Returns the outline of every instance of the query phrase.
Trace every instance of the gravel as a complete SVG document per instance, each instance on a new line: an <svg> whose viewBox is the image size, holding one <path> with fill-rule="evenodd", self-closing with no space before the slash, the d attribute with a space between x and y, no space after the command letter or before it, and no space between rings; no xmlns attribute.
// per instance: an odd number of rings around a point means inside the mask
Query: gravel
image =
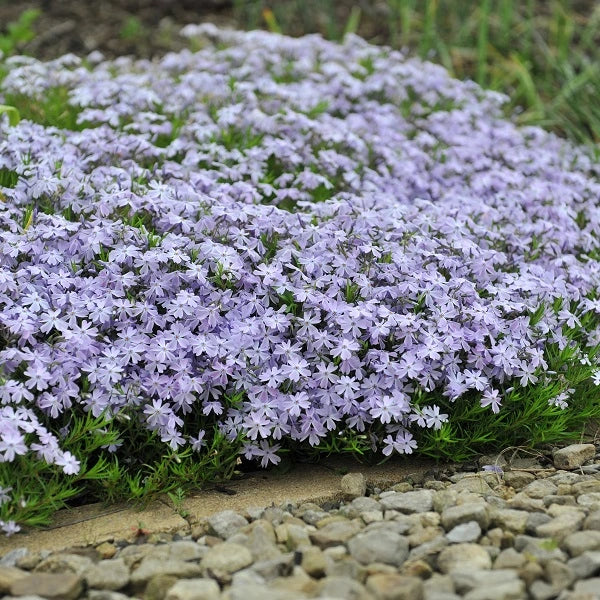
<svg viewBox="0 0 600 600"><path fill-rule="evenodd" d="M40 600L292 600L319 598L326 600L554 600L590 600L600 598L600 468L600 455L592 444L577 444L557 450L552 467L530 460L517 470L511 463L503 465L503 473L449 469L438 474L439 479L400 482L386 490L372 489L363 475L346 477L339 483L344 500L337 505L287 504L239 514L227 510L194 525L192 536L161 534L134 542L109 540L95 546L53 553L15 549L0 559L0 595L7 599Z"/></svg>

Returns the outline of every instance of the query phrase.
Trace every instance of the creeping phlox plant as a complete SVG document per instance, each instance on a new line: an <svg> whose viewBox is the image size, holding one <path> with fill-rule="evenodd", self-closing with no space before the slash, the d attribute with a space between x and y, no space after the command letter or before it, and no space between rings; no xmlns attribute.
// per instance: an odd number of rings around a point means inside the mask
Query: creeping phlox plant
<svg viewBox="0 0 600 600"><path fill-rule="evenodd" d="M17 125L0 115L0 497L2 525L9 534L21 523L35 524L35 510L51 497L57 505L85 490L85 480L110 497L124 472L130 495L142 495L149 480L168 487L170 476L200 480L202 469L231 470L239 453L266 466L292 450L391 454L416 452L459 460L492 443L556 441L579 433L584 422L600 413L596 351L599 342L600 224L600 165L590 150L573 146L538 128L519 129L502 115L503 96L450 78L443 69L349 36L341 46L312 35L298 40L263 32L237 33L203 25L184 29L197 48L150 61L62 58L45 64L23 56L6 59L0 103L18 108L22 119Z"/></svg>

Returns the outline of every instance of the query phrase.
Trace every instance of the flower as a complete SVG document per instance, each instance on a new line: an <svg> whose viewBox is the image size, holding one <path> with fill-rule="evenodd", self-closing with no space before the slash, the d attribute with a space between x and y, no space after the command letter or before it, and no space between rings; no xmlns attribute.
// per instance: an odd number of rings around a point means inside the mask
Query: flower
<svg viewBox="0 0 600 600"><path fill-rule="evenodd" d="M201 51L169 55L152 62L96 60L91 70L70 66L71 61L8 61L1 91L39 101L50 86L66 89L65 107L86 130L61 130L25 120L15 127L0 121L0 172L10 174L11 187L1 186L0 219L0 459L8 463L26 454L76 475L83 459L63 448L69 432L66 416L75 408L150 431L173 451L188 445L197 453L213 442L207 432L217 429L230 441L248 439L241 452L265 465L277 463L284 442L318 445L343 427L363 433L386 454L414 452L417 427L439 429L452 419L452 402L476 402L498 414L506 387L559 386L550 404L567 410L572 389L547 368L557 349L598 385L600 377L589 351L598 341L600 270L598 157L537 128L520 128L504 118L501 95L453 79L440 67L347 37L342 45L315 38L293 39L258 31L241 33L204 26L187 28L188 35L204 31L208 37ZM107 451L122 452L120 444L111 444Z"/></svg>
<svg viewBox="0 0 600 600"><path fill-rule="evenodd" d="M493 413L498 413L500 409L502 399L498 390L496 389L486 389L482 395L480 402L481 407L491 406Z"/></svg>

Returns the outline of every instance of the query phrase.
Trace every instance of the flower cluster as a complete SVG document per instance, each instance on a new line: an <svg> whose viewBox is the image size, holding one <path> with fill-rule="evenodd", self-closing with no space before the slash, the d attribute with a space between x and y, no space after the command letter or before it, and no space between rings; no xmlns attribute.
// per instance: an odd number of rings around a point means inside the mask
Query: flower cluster
<svg viewBox="0 0 600 600"><path fill-rule="evenodd" d="M136 420L175 449L188 445L202 453L208 422L216 422L229 439L245 439L244 455L276 464L278 447L287 439L317 444L335 430L364 431L384 454L413 452L415 428L439 428L451 418L436 405L415 402L419 392L437 392L450 403L472 391L483 406L498 413L509 385L529 386L545 376L547 345L568 346L566 332L600 309L595 293L600 279L600 166L589 153L536 128L519 129L502 115L503 96L451 78L442 68L349 36L341 46L312 35L298 40L263 32L238 33L201 25L184 31L204 44L198 52L185 51L154 61L65 57L47 64L21 57L9 59L0 94L40 98L64 88L80 126L69 131L24 120L13 128L3 119L0 130L0 461L10 461L29 452L73 475L79 468L78 458L60 447L72 410ZM549 401L566 408L571 390L566 383ZM588 344L598 343L598 331L590 329Z"/></svg>

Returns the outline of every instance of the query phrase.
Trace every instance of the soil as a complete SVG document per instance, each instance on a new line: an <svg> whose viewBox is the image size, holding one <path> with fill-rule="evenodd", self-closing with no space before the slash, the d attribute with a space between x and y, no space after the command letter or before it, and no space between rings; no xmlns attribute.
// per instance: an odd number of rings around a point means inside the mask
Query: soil
<svg viewBox="0 0 600 600"><path fill-rule="evenodd" d="M181 49L185 42L177 33L185 24L202 22L207 20L221 26L234 26L231 3L227 0L33 0L12 1L0 0L0 31L5 29L7 23L17 20L21 13L28 9L39 9L41 13L34 25L36 35L33 40L19 47L18 51L43 59L52 59L70 52L83 57L93 51L100 51L108 58L123 55L146 57L162 54L168 51Z"/></svg>

